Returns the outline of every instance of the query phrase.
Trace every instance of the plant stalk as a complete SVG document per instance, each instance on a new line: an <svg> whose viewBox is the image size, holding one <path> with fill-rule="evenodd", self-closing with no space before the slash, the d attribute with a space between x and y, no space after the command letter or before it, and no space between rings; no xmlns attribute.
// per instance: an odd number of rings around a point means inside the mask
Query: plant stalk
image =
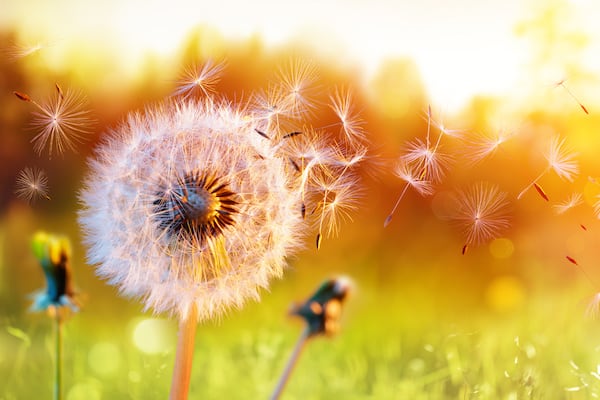
<svg viewBox="0 0 600 400"><path fill-rule="evenodd" d="M187 400L188 396L194 350L195 337L198 320L195 305L190 310L186 319L182 319L179 324L179 328L176 355L169 398L169 400Z"/></svg>
<svg viewBox="0 0 600 400"><path fill-rule="evenodd" d="M62 400L62 322L60 314L58 307L55 307L55 368L54 391L54 400Z"/></svg>
<svg viewBox="0 0 600 400"><path fill-rule="evenodd" d="M270 400L277 400L281 394L298 360L299 356L305 345L310 335L310 329L308 325L302 333L296 344L292 354L289 359L284 371L281 376L273 393L270 398Z"/></svg>

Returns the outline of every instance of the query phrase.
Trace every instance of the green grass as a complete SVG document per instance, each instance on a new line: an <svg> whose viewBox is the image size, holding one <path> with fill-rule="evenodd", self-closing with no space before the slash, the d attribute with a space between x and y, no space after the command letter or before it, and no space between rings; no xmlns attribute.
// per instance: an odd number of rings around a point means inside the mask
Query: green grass
<svg viewBox="0 0 600 400"><path fill-rule="evenodd" d="M284 399L579 399L596 398L600 393L600 342L597 323L583 319L577 290L537 294L517 311L502 315L480 312L451 315L452 305L437 311L426 304L420 304L401 289L365 292L347 306L342 333L332 338L314 338L306 347L283 395ZM283 305L295 281L276 284L261 304L251 304L245 310L232 313L219 324L211 324L199 327L190 395L190 399L265 399L269 396L301 330L301 322L285 317ZM132 330L140 316L125 302L115 301L114 316L95 316L92 304L68 323L65 330L64 380L66 399L164 399L168 391L174 351L172 344L157 354L145 354L132 343ZM0 375L6 377L0 385L0 399L50 398L52 386L52 338L51 320L43 315L22 314L20 318L5 317L0 332ZM103 360L104 366L95 364L92 349L99 343L117 350L115 359ZM173 330L166 337L175 339Z"/></svg>

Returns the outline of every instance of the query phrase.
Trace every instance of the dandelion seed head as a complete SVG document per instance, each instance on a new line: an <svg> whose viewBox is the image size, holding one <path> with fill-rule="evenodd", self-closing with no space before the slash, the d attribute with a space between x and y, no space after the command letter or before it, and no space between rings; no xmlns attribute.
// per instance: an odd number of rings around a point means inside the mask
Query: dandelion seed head
<svg viewBox="0 0 600 400"><path fill-rule="evenodd" d="M97 273L119 288L121 294L141 299L147 309L185 317L194 308L200 320L216 317L232 307L241 307L248 299L258 299L260 289L268 286L271 279L281 276L288 257L300 249L313 223L321 214L313 212L303 216L300 209L315 210L324 198L338 216L352 204L343 191L356 183L349 170L334 165L332 155L340 152L332 144L309 129L298 135L273 135L274 129L263 131L259 125L269 118L270 110L242 110L212 99L173 101L130 116L97 150L81 196L83 207L79 217L88 249L88 262L97 265ZM327 172L335 178L326 197L314 177ZM338 220L328 214L324 230L334 232Z"/></svg>
<svg viewBox="0 0 600 400"><path fill-rule="evenodd" d="M48 195L48 179L44 170L36 168L25 167L25 169L21 170L17 176L15 194L29 203L35 202L39 198L51 199Z"/></svg>

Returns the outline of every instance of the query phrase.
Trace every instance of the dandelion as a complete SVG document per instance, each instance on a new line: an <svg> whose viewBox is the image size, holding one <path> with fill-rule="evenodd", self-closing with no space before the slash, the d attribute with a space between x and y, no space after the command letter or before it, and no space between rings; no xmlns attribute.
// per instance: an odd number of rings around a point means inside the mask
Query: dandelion
<svg viewBox="0 0 600 400"><path fill-rule="evenodd" d="M285 134L261 127L271 110L232 108L227 101L204 100L171 102L149 109L143 114L133 114L98 150L81 196L84 207L79 218L88 248L88 260L97 266L97 273L119 288L123 295L142 299L146 309L177 316L181 323L171 394L172 399L186 398L194 336L197 323L221 315L232 307L240 307L249 299L259 300L259 289L268 287L270 279L282 276L286 258L298 251L314 220L320 217L320 213L305 210L324 210L323 224L338 224L332 213L344 210L344 199L330 196L344 194L355 181L351 166L339 166L337 143L331 143L310 128ZM335 183L328 194L324 194L315 177L328 174Z"/></svg>
<svg viewBox="0 0 600 400"><path fill-rule="evenodd" d="M485 183L479 183L466 190L458 192L454 197L456 209L451 218L462 228L465 239L465 243L463 247L463 255L471 245L478 245L497 237L504 230L510 226L508 214L508 203L506 199L506 193L500 191L496 185Z"/></svg>
<svg viewBox="0 0 600 400"><path fill-rule="evenodd" d="M576 154L568 150L565 145L565 139L557 136L552 138L548 151L544 155L548 163L546 168L531 182L521 191L517 197L519 200L531 187L535 187L539 194L547 200L548 200L540 185L537 182L547 173L552 170L562 179L572 182L575 176L578 172L578 164L575 158Z"/></svg>
<svg viewBox="0 0 600 400"><path fill-rule="evenodd" d="M50 234L40 231L34 235L32 242L32 249L44 272L47 286L45 290L36 294L31 309L35 311L48 311L55 321L55 348L56 352L55 359L54 400L62 399L62 328L67 315L66 311L78 312L79 306L74 287L70 263L71 257L71 246L67 237L59 235Z"/></svg>
<svg viewBox="0 0 600 400"><path fill-rule="evenodd" d="M214 93L216 84L220 81L220 75L225 67L225 62L215 62L212 60L208 60L207 62L201 65L194 65L185 69L177 83L178 87L174 94L176 96L182 96L184 99L190 96L196 91L200 91L203 95L208 97Z"/></svg>
<svg viewBox="0 0 600 400"><path fill-rule="evenodd" d="M342 277L325 281L309 299L293 308L290 314L299 316L304 319L306 323L306 327L299 338L282 375L270 399L275 400L279 398L299 358L300 354L307 342L309 338L320 335L333 335L339 331L342 304L348 296L351 289L351 282L346 278Z"/></svg>
<svg viewBox="0 0 600 400"><path fill-rule="evenodd" d="M565 84L566 79L562 79L564 80L561 80L555 84L555 88L561 86L569 95L580 107L586 114L590 114L589 113L587 109L583 104L572 92Z"/></svg>
<svg viewBox="0 0 600 400"><path fill-rule="evenodd" d="M569 210L583 203L582 194L578 193L572 193L567 199L562 202L553 205L554 212L558 215L563 214Z"/></svg>
<svg viewBox="0 0 600 400"><path fill-rule="evenodd" d="M19 197L25 199L28 203L32 203L38 198L43 198L50 200L48 193L48 179L44 170L36 168L32 168L26 167L25 169L21 170L17 176L15 194Z"/></svg>
<svg viewBox="0 0 600 400"><path fill-rule="evenodd" d="M89 115L89 111L85 109L85 99L81 93L70 90L64 92L60 86L56 83L56 96L45 103L39 103L33 100L29 95L14 91L15 96L23 101L33 104L38 109L33 114L32 126L40 131L31 141L34 145L34 151L40 155L48 145L49 157L54 151L62 155L66 148L75 151L75 144L80 142L89 134L93 121Z"/></svg>

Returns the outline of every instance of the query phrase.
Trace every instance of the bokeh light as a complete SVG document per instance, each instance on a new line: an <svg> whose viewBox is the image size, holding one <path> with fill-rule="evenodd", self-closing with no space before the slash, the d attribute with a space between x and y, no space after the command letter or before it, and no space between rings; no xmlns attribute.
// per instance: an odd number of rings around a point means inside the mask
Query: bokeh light
<svg viewBox="0 0 600 400"><path fill-rule="evenodd" d="M118 372L121 365L121 352L114 343L106 342L101 342L93 345L88 354L88 362L92 370L100 376L111 376Z"/></svg>
<svg viewBox="0 0 600 400"><path fill-rule="evenodd" d="M131 339L133 344L141 351L147 354L156 354L166 352L173 348L175 335L175 328L172 322L164 319L146 318L132 321L132 332Z"/></svg>

